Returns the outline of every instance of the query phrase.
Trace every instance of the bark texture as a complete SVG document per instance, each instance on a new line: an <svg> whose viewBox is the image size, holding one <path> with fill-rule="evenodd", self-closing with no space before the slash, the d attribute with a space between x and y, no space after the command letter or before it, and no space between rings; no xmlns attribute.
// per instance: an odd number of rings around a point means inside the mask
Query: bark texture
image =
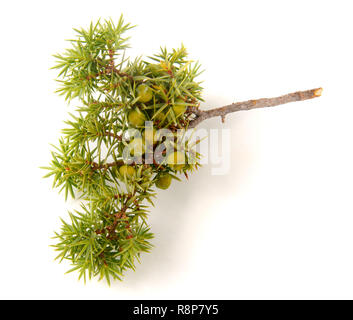
<svg viewBox="0 0 353 320"><path fill-rule="evenodd" d="M224 123L225 116L229 113L240 111L267 107L271 107L284 104L291 102L302 101L314 98L321 96L322 88L310 89L312 90L299 91L291 93L277 97L271 98L264 98L256 100L251 100L240 102L235 103L218 108L207 110L201 110L194 108L191 111L195 114L195 118L189 122L189 128L193 128L200 124L203 121L207 119L219 116Z"/></svg>

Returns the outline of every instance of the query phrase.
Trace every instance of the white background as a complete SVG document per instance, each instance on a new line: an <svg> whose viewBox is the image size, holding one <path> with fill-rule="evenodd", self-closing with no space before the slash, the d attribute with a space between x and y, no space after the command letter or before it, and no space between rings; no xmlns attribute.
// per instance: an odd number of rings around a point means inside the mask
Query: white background
<svg viewBox="0 0 353 320"><path fill-rule="evenodd" d="M77 1L7 1L0 4L1 139L0 298L134 299L177 298L274 299L353 298L353 215L352 192L353 180L352 123L353 117L352 94L353 57L352 36L353 25L351 1ZM77 280L77 274L63 275L69 265L54 263L55 252L49 247L54 230L61 228L59 217L67 218L67 212L73 205L51 188L52 181L42 179L44 172L38 168L50 161L49 143L56 143L68 112L74 109L54 93L56 72L48 69L55 63L52 54L63 51L68 44L63 40L74 37L72 28L84 26L100 17L118 19L121 13L137 27L131 31L131 56L154 54L162 44L172 48L184 43L193 59L199 59L206 71L201 77L204 82L205 108L220 106L236 101L281 95L288 92L319 87L324 87L322 98L273 108L239 113L228 116L223 127L231 129L231 172L224 176L211 176L211 167L206 165L187 182L174 183L168 191L161 191L149 219L155 236L153 252L144 256L136 272L127 272L124 282L116 282L110 288L103 282L91 281L85 285ZM223 128L220 119L214 119L201 124L206 128Z"/></svg>

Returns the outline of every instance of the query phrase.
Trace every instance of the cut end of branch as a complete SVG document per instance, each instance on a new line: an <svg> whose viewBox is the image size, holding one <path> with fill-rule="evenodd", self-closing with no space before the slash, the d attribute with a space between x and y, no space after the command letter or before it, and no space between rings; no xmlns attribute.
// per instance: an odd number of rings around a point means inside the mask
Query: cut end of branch
<svg viewBox="0 0 353 320"><path fill-rule="evenodd" d="M319 88L314 91L314 96L316 97L320 97L322 94L323 88Z"/></svg>

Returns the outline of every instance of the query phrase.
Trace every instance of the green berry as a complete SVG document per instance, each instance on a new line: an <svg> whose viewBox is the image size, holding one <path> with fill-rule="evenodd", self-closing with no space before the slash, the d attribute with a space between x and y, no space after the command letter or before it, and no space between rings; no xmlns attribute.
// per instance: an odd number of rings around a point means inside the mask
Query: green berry
<svg viewBox="0 0 353 320"><path fill-rule="evenodd" d="M151 72L154 76L158 76L162 73L163 69L160 64L150 64L148 67Z"/></svg>
<svg viewBox="0 0 353 320"><path fill-rule="evenodd" d="M131 177L135 174L135 171L134 167L126 165L124 165L119 168L119 171L122 176Z"/></svg>
<svg viewBox="0 0 353 320"><path fill-rule="evenodd" d="M159 121L159 124L163 124L163 123L165 119L165 114L163 112L159 112L153 120L155 121Z"/></svg>
<svg viewBox="0 0 353 320"><path fill-rule="evenodd" d="M151 100L153 95L152 93L152 89L148 86L144 84L142 84L137 87L137 91L138 97L140 102L145 103Z"/></svg>
<svg viewBox="0 0 353 320"><path fill-rule="evenodd" d="M177 171L180 170L182 170L185 164L185 154L181 152L177 151L172 153L167 156L167 164L173 169Z"/></svg>
<svg viewBox="0 0 353 320"><path fill-rule="evenodd" d="M171 175L166 173L167 174L161 174L156 182L156 186L161 189L168 189L171 184L172 179Z"/></svg>
<svg viewBox="0 0 353 320"><path fill-rule="evenodd" d="M128 115L128 120L129 124L135 127L139 127L143 126L146 120L146 116L140 110L136 109L132 110L131 110Z"/></svg>
<svg viewBox="0 0 353 320"><path fill-rule="evenodd" d="M184 100L181 99L181 98L177 98L172 108L175 114L177 118L178 117L183 114L184 114L187 108L187 106L185 104Z"/></svg>

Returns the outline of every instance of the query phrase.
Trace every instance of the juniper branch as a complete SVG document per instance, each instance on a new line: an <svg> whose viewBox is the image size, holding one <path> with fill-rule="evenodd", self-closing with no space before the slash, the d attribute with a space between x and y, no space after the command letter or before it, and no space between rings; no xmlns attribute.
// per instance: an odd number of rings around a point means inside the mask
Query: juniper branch
<svg viewBox="0 0 353 320"><path fill-rule="evenodd" d="M314 98L321 96L322 88L310 89L312 90L299 91L291 93L277 97L271 98L264 98L256 100L251 100L240 102L235 103L221 107L208 110L203 110L192 108L191 110L196 116L189 124L189 128L194 128L202 122L207 119L220 116L223 122L226 115L234 112L254 109L267 107L271 107L280 105L292 102L308 100Z"/></svg>
<svg viewBox="0 0 353 320"><path fill-rule="evenodd" d="M219 116L224 120L227 113L271 106L309 99L320 96L322 88L288 94L281 97L246 101L210 110L199 110L202 99L202 88L197 80L201 66L188 60L185 46L169 51L163 47L158 54L145 58L125 59L124 53L128 45L124 32L131 28L121 17L116 25L110 20L90 24L89 29L75 29L78 38L70 41L71 46L62 54L56 54L57 64L52 68L59 69L60 88L56 91L68 100L77 99L82 104L65 124L69 125L63 130L64 138L59 139L59 144L52 153L53 158L49 167L44 167L54 179L53 186L58 187L65 192L65 198L69 196L82 200L82 208L74 213L69 213L70 222L63 221L61 231L56 233L58 258L70 260L73 266L69 271L79 271L79 278L98 276L110 282L111 278L120 280L127 269L135 269L135 263L143 252L149 252L152 246L150 241L153 237L147 222L150 205L154 205L152 199L156 195L155 188L166 190L174 180L180 180L177 175L182 174L188 179L188 173L198 169L201 155L194 148L199 140L195 144L188 138L180 142L177 130L196 126L206 119ZM169 129L172 139L157 139L159 129ZM123 139L128 129L137 130L140 135ZM153 156L158 148L166 158L162 163ZM146 121L152 121L152 135L148 134ZM125 150L130 154L129 163L124 162ZM134 156L140 156L145 162L134 161ZM183 145L191 146L187 156ZM147 152L149 144L154 153Z"/></svg>

